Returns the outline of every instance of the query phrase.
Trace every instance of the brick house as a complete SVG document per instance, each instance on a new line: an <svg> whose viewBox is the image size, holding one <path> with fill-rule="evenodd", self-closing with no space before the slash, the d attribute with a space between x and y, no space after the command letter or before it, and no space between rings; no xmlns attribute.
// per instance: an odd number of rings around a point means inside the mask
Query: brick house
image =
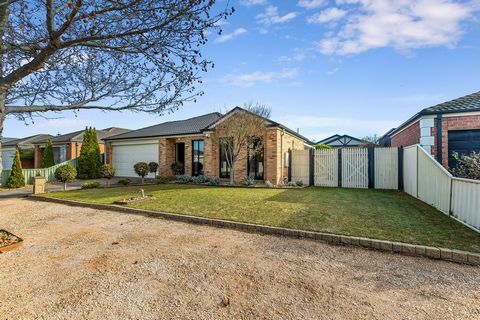
<svg viewBox="0 0 480 320"><path fill-rule="evenodd" d="M230 175L225 155L215 141L214 136L219 134L216 129L216 125L227 118L235 118L239 113L248 111L237 107L226 114L212 113L184 120L167 122L122 134L105 139L106 143L106 162L115 165L117 176L126 177L137 177L132 166L137 162L159 162L159 175L171 176L175 174L170 167L173 162L178 161L184 164L184 174L193 176L204 175L228 179ZM263 147L261 151L255 154L250 153L248 148L241 152L237 160L234 177L237 183L246 176L253 176L258 180L267 180L273 183L279 183L288 176L288 150L310 148L311 144L308 139L278 123L265 118L267 125L262 137L256 137L263 140Z"/></svg>
<svg viewBox="0 0 480 320"><path fill-rule="evenodd" d="M480 91L466 96L426 108L416 114L400 126L388 132L384 138L389 140L391 146L396 147L420 144L436 158L438 162L442 163L444 167L449 168L456 166L456 162L452 155L453 151L462 154L467 154L473 151L480 152Z"/></svg>
<svg viewBox="0 0 480 320"><path fill-rule="evenodd" d="M30 169L34 168L35 156L34 149L35 151L35 143L42 141L49 138L53 138L53 136L46 134L39 134L35 135L18 139L12 139L2 144L2 153L3 167L6 169L11 169L17 148L20 152L21 161L23 169Z"/></svg>
<svg viewBox="0 0 480 320"><path fill-rule="evenodd" d="M78 131L56 136L50 138L52 142L55 165L56 164L77 158L80 154L84 134L84 130ZM131 130L120 128L113 127L100 130L96 130L101 155L104 154L104 139L111 136L128 132ZM34 142L34 168L39 168L41 163L43 151L49 138L45 138Z"/></svg>

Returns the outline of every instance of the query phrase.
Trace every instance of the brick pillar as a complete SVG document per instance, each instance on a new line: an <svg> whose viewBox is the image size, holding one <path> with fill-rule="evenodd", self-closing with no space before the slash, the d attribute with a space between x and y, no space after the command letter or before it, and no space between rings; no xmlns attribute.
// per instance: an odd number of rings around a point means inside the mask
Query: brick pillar
<svg viewBox="0 0 480 320"><path fill-rule="evenodd" d="M34 167L35 169L40 168L41 163L42 159L42 150L39 145L35 145L34 154Z"/></svg>

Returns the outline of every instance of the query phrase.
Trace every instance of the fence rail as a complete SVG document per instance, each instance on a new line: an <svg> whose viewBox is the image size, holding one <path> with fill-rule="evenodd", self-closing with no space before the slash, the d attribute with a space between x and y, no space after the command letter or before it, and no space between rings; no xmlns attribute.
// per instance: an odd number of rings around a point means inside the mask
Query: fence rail
<svg viewBox="0 0 480 320"><path fill-rule="evenodd" d="M23 169L22 171L25 178L25 184L33 184L33 178L38 170L42 176L45 177L47 182L51 182L55 180L54 173L57 168L63 165L69 164L77 168L78 164L78 158L66 161L53 166L48 168L34 169ZM1 186L5 186L10 175L11 170L3 170L0 174L0 180Z"/></svg>

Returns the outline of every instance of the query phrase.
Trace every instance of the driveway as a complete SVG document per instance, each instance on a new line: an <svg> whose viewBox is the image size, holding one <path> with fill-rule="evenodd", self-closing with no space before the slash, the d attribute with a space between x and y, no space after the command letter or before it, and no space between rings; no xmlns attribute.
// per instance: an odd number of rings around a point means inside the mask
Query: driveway
<svg viewBox="0 0 480 320"><path fill-rule="evenodd" d="M245 233L115 212L95 210L34 201L27 199L1 199L0 204L0 225L25 239L24 247L0 255L0 318L101 319L135 318L140 319L211 319L226 318L259 319L285 318L310 319L480 319L480 268L433 260L382 253L355 248L332 246L311 241Z"/></svg>

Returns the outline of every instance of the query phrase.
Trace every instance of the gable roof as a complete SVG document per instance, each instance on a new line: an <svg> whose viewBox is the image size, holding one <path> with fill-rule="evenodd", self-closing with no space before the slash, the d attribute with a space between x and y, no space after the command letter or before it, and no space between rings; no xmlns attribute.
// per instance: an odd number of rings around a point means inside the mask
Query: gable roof
<svg viewBox="0 0 480 320"><path fill-rule="evenodd" d="M471 112L480 111L480 91L468 95L445 102L425 108L410 118L402 124L393 130L391 130L384 135L384 136L388 134L390 136L394 135L414 121L422 116L427 115L433 115L451 113L456 113Z"/></svg>
<svg viewBox="0 0 480 320"><path fill-rule="evenodd" d="M32 145L40 141L52 138L52 136L48 134L38 134L36 135L35 135L23 138L11 140L4 143L3 144L4 147L19 147Z"/></svg>
<svg viewBox="0 0 480 320"><path fill-rule="evenodd" d="M5 137L0 137L0 142L3 144L9 141L16 140L19 138Z"/></svg>
<svg viewBox="0 0 480 320"><path fill-rule="evenodd" d="M72 142L83 142L83 138L85 130L81 130L61 135L50 137L53 144L65 143ZM120 128L114 127L109 128L97 130L96 131L99 142L111 136L120 134L132 131L129 129ZM34 144L42 144L46 143L49 138L46 138L38 141Z"/></svg>
<svg viewBox="0 0 480 320"><path fill-rule="evenodd" d="M317 142L316 144L323 144L328 145L336 141L339 141L340 145L348 145L351 141L358 142L358 144L360 144L364 141L362 140L349 135L343 134L345 135L342 135L336 134Z"/></svg>
<svg viewBox="0 0 480 320"><path fill-rule="evenodd" d="M117 135L109 137L105 140L114 140L129 139L154 137L195 134L199 134L217 120L223 116L219 113L215 112L183 120L173 121L166 122L140 129L131 131L127 133Z"/></svg>

